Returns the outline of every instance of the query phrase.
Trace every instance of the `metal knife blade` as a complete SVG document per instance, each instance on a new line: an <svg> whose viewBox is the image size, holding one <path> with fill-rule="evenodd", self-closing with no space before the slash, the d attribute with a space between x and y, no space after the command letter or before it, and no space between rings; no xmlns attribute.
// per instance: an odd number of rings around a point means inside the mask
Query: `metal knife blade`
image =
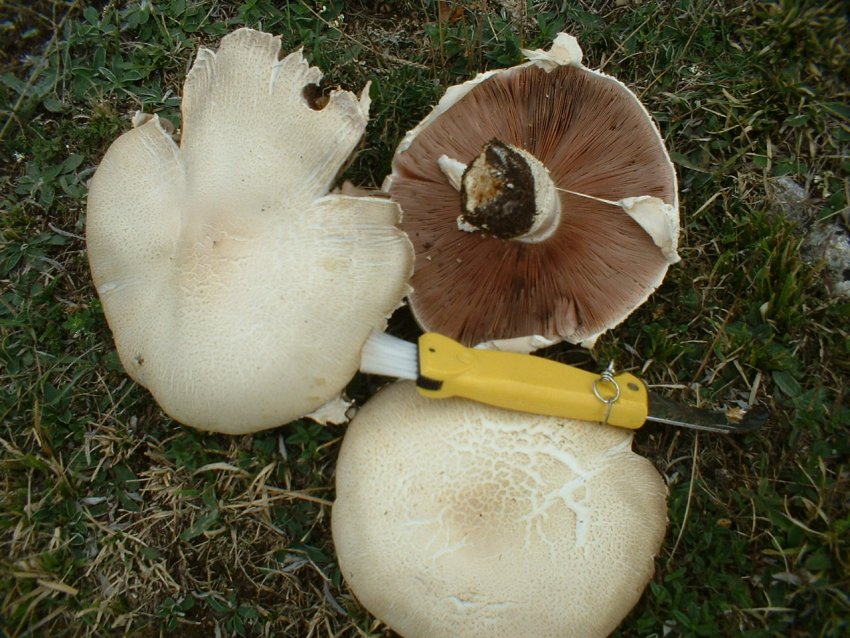
<svg viewBox="0 0 850 638"><path fill-rule="evenodd" d="M760 406L754 406L748 409L740 421L731 419L728 415L721 412L697 408L671 400L649 390L649 413L647 421L711 432L728 433L739 433L752 431L760 428L767 422L769 414L768 410Z"/></svg>

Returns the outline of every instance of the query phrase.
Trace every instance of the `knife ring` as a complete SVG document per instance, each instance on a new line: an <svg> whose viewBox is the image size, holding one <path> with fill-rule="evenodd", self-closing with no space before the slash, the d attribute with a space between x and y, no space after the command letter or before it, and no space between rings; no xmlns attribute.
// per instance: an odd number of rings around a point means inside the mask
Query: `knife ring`
<svg viewBox="0 0 850 638"><path fill-rule="evenodd" d="M607 406L606 413L602 423L607 424L612 410L613 404L617 402L620 397L620 386L614 378L614 365L612 360L602 373L598 379L594 380L592 388L594 394L596 398ZM609 398L603 397L598 386L603 383L607 383L613 386L614 394Z"/></svg>

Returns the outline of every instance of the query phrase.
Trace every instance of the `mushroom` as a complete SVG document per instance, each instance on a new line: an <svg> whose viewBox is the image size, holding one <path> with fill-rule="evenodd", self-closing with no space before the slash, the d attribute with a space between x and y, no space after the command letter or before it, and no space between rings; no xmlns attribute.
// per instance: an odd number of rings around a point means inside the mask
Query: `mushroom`
<svg viewBox="0 0 850 638"><path fill-rule="evenodd" d="M678 206L676 176L658 129L636 96L618 80L582 66L582 51L574 37L559 33L549 51L525 51L528 62L512 68L482 73L471 81L449 88L435 109L401 141L383 187L403 209L402 227L412 239L416 253L410 307L423 329L442 333L468 345L494 341L496 346L527 351L563 340L590 346L598 335L618 324L659 286L670 264L677 262Z"/></svg>
<svg viewBox="0 0 850 638"><path fill-rule="evenodd" d="M341 571L354 596L374 615L406 638L552 636L596 637L608 635L636 603L654 571L654 561L666 529L666 485L652 464L631 451L632 432L608 426L514 412L457 399L431 400L421 397L409 381L387 385L364 405L348 426L338 461L331 529Z"/></svg>
<svg viewBox="0 0 850 638"><path fill-rule="evenodd" d="M317 410L317 418L343 420L346 403L337 399L358 368L361 347L373 329L381 329L407 292L412 262L411 246L398 226L399 208L385 198L328 194L337 174L365 131L369 108L368 85L359 97L339 89L321 109L309 100L309 88L321 81L321 71L308 65L300 50L280 59L280 38L242 28L224 37L217 52L201 48L186 79L182 104L183 125L179 147L158 116L137 116L134 128L120 136L110 147L93 177L89 190L86 235L91 272L126 373L150 391L168 415L195 428L237 434L274 427Z"/></svg>

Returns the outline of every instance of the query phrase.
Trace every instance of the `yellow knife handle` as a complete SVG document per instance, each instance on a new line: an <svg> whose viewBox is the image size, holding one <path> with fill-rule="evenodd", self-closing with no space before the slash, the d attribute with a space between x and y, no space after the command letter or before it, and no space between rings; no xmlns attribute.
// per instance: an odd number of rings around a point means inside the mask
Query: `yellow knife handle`
<svg viewBox="0 0 850 638"><path fill-rule="evenodd" d="M644 425L648 412L648 395L645 385L635 376L625 373L606 379L600 375L533 355L468 348L445 336L426 332L419 339L419 378L416 385L421 395L432 398L461 397L503 408L532 413L605 423L624 428L636 429Z"/></svg>

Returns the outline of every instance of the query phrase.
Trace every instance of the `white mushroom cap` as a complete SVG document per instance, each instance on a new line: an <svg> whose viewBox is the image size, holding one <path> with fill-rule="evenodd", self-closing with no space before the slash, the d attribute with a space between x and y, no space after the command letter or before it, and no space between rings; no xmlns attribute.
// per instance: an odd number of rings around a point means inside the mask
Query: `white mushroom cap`
<svg viewBox="0 0 850 638"><path fill-rule="evenodd" d="M332 522L333 538L343 576L357 599L372 613L406 638L597 637L609 635L636 603L654 571L654 557L660 548L666 528L666 484L650 462L631 451L632 432L602 425L511 412L459 399L433 400L421 397L410 382L388 385L365 404L349 425L338 460Z"/></svg>
<svg viewBox="0 0 850 638"><path fill-rule="evenodd" d="M406 293L412 258L410 244L398 227L398 207L384 198L328 194L334 178L364 133L369 107L368 86L359 99L348 91L334 91L324 109L311 109L304 88L319 82L322 73L308 65L300 51L279 60L280 38L242 28L223 38L218 53L201 48L184 84L182 139L179 147L157 117L137 118L137 127L118 138L108 150L90 185L86 233L92 274L123 365L130 376L151 391L164 410L177 421L205 430L240 433L278 426L335 400L358 369L361 347L372 330L381 328ZM344 406L337 401L328 418L340 421Z"/></svg>

